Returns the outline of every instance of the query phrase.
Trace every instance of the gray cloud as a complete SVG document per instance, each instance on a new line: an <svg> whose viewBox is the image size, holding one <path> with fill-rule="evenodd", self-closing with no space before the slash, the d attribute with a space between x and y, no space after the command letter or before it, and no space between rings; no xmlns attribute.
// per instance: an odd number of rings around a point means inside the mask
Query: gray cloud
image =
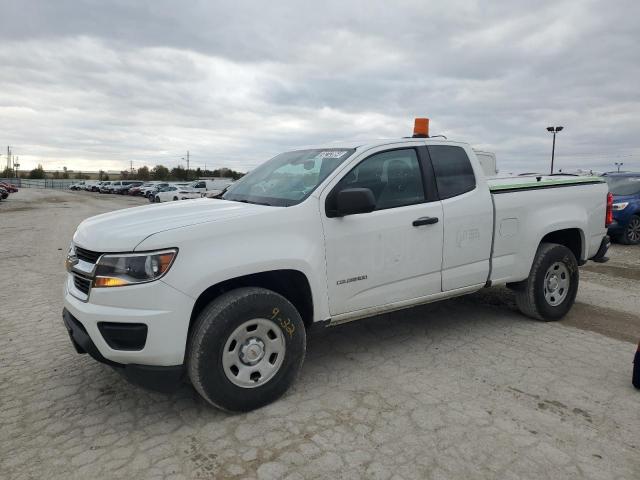
<svg viewBox="0 0 640 480"><path fill-rule="evenodd" d="M0 1L0 64L0 144L11 144L25 167L41 163L47 168L124 169L132 159L136 165L176 165L189 149L195 166L227 166L245 170L289 147L352 138L395 137L410 134L413 116L431 116L433 131L497 152L502 171L542 171L548 168L551 138L544 128L553 124L566 126L558 138L557 163L560 168L613 169L613 161L624 161L626 166L640 170L640 94L636 84L640 77L638 16L640 7L635 1L570 1L440 2L320 2L303 8L300 3L228 2L108 1Z"/></svg>

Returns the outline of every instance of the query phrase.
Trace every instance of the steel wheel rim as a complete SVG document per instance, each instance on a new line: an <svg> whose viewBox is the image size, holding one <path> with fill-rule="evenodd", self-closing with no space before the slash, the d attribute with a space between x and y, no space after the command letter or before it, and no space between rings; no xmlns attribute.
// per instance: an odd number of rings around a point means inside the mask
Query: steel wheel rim
<svg viewBox="0 0 640 480"><path fill-rule="evenodd" d="M222 355L223 370L228 380L235 385L244 388L254 388L264 385L276 375L284 360L286 348L283 332L276 323L267 319L259 318L246 321L234 330L226 341Z"/></svg>
<svg viewBox="0 0 640 480"><path fill-rule="evenodd" d="M635 242L639 241L640 239L640 219L635 218L633 219L632 219L629 225L627 236L630 241Z"/></svg>
<svg viewBox="0 0 640 480"><path fill-rule="evenodd" d="M567 297L570 286L570 278L569 271L565 264L561 262L555 262L550 266L545 274L544 281L544 295L547 302L552 306L559 306L565 299Z"/></svg>

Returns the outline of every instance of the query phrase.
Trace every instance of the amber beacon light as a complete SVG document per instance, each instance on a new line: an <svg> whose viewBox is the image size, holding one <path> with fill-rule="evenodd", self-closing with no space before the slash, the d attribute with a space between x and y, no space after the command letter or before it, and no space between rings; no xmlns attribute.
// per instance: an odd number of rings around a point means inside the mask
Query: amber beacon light
<svg viewBox="0 0 640 480"><path fill-rule="evenodd" d="M429 138L429 118L415 118L414 127L413 138Z"/></svg>

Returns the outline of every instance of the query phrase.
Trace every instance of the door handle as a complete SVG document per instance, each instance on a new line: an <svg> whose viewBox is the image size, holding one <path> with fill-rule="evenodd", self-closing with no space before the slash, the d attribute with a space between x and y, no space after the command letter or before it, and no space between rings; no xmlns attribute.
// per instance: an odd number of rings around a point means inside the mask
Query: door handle
<svg viewBox="0 0 640 480"><path fill-rule="evenodd" d="M411 222L414 227L425 225L429 225L433 224L438 223L439 219L436 217L421 217Z"/></svg>

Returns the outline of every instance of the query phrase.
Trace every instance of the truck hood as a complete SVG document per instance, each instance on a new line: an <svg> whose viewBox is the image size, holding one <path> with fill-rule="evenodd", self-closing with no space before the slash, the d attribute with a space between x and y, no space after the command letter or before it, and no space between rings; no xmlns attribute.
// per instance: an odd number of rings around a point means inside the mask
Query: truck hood
<svg viewBox="0 0 640 480"><path fill-rule="evenodd" d="M278 207L273 207L220 200L200 199L165 203L124 209L88 218L80 224L73 238L75 244L87 249L100 252L117 252L132 251L148 236L164 231L205 223L220 221L241 216L251 216Z"/></svg>

